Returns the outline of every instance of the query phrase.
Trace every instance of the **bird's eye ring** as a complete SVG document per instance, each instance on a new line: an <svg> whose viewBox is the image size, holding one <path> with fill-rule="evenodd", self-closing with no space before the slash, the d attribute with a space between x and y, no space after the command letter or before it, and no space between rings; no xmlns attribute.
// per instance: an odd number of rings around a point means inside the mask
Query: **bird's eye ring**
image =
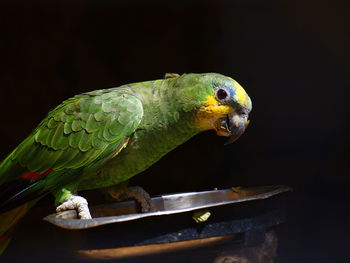
<svg viewBox="0 0 350 263"><path fill-rule="evenodd" d="M227 91L225 89L219 88L218 90L217 88L216 95L217 99L221 101L227 99L229 95Z"/></svg>

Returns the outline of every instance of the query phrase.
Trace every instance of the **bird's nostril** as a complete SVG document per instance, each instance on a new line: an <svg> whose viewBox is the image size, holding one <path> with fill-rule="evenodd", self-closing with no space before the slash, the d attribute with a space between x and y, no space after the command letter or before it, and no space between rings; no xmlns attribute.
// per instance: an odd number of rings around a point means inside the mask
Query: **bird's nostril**
<svg viewBox="0 0 350 263"><path fill-rule="evenodd" d="M244 115L242 116L247 115L248 115L248 110L245 108L238 108L236 111L238 115Z"/></svg>

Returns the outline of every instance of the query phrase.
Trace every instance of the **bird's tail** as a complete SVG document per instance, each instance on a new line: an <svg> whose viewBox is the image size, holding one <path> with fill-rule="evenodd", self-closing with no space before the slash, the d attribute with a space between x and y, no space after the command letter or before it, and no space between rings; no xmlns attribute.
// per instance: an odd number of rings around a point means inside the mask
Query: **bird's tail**
<svg viewBox="0 0 350 263"><path fill-rule="evenodd" d="M30 208L33 204L32 202L28 202L17 207L4 213L0 213L0 255L2 254L8 245L11 239L13 230L14 230L15 226L19 221L26 213Z"/></svg>

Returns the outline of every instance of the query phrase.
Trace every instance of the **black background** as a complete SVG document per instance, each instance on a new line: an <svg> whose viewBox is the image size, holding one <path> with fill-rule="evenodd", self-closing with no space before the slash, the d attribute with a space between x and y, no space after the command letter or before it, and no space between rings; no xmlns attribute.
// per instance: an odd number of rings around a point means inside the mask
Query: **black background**
<svg viewBox="0 0 350 263"><path fill-rule="evenodd" d="M294 188L288 207L288 223L279 228L279 262L345 262L350 244L350 234L348 194L349 176L349 124L350 56L349 7L340 0L325 2L313 0L276 1L265 0L201 1L126 1L79 1L72 3L65 1L1 1L0 6L0 74L1 102L0 157L4 158L34 128L50 109L65 99L81 92L116 86L127 83L161 78L165 72L218 72L233 77L245 87L253 102L250 126L242 138L231 146L223 146L225 139L215 136L215 132L206 132L195 137L169 154L150 169L132 179L132 183L141 185L153 195L172 192L209 190L218 187L288 184ZM9 253L22 250L13 243Z"/></svg>

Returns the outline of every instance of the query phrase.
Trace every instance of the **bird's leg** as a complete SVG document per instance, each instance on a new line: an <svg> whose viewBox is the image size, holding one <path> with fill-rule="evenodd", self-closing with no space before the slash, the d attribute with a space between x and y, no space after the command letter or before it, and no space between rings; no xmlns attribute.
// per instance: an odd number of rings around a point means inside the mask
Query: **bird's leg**
<svg viewBox="0 0 350 263"><path fill-rule="evenodd" d="M90 219L92 218L88 207L88 203L86 199L80 196L72 195L69 199L65 201L60 205L56 208L56 212L62 212L68 210L76 210L77 213L79 218L82 219Z"/></svg>
<svg viewBox="0 0 350 263"><path fill-rule="evenodd" d="M152 209L152 201L150 195L142 188L138 186L133 186L129 187L124 185L121 186L108 188L107 191L112 197L118 201L121 201L129 199L135 200L140 206L142 212L150 212Z"/></svg>
<svg viewBox="0 0 350 263"><path fill-rule="evenodd" d="M77 213L79 218L82 219L90 219L92 218L88 207L88 203L86 199L80 196L72 195L69 199L65 201L60 205L56 208L56 212L62 212L68 210L76 210Z"/></svg>
<svg viewBox="0 0 350 263"><path fill-rule="evenodd" d="M77 214L78 214L78 218L83 219L90 219L92 218L88 207L88 203L86 199L82 197L77 195L73 195L71 191L66 188L64 188L57 192L56 193L56 204L61 204L56 207L56 211L57 213L62 212L68 210L76 210Z"/></svg>

